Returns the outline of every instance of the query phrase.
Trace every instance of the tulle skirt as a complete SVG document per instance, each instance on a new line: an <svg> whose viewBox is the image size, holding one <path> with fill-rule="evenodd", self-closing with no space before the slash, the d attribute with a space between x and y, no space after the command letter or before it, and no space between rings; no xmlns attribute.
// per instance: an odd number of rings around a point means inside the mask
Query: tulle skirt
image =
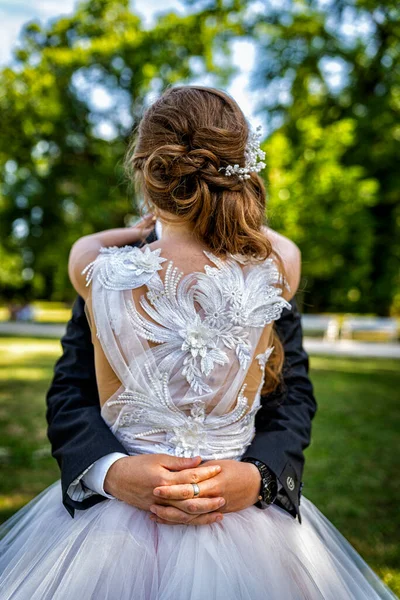
<svg viewBox="0 0 400 600"><path fill-rule="evenodd" d="M0 600L190 600L368 600L396 598L344 538L310 501L302 497L302 524L274 504L264 511L252 506L236 513L226 513L222 522L196 526L156 524L149 519L149 513L116 500L106 500L85 511L76 511L73 520L62 505L60 481L56 481L0 527Z"/></svg>

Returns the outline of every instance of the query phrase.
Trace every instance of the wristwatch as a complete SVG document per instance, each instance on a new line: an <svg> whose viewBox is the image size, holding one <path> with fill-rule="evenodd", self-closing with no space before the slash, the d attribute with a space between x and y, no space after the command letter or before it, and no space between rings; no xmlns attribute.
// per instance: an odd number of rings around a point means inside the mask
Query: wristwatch
<svg viewBox="0 0 400 600"><path fill-rule="evenodd" d="M258 469L261 476L261 485L258 500L255 504L256 507L264 509L271 505L276 500L278 489L277 479L274 473L261 461L257 459L249 457L244 457L241 462L252 462Z"/></svg>

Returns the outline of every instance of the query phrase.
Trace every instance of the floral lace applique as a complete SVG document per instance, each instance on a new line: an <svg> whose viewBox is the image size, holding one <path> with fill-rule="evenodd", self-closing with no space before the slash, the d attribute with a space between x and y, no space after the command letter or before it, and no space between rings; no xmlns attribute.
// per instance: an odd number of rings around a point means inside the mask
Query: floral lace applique
<svg viewBox="0 0 400 600"><path fill-rule="evenodd" d="M94 269L98 266L98 280L106 289L113 290L123 290L138 287L150 281L150 280L158 270L162 269L161 264L168 259L160 257L161 248L152 251L147 245L144 252L137 247L127 246L123 247L105 247L100 249L99 254L94 261L87 265L82 272L86 277L87 287L92 282Z"/></svg>
<svg viewBox="0 0 400 600"><path fill-rule="evenodd" d="M182 374L196 394L211 393L212 389L206 380L217 364L222 366L230 362L228 350L234 351L241 368L246 370L252 355L252 349L249 340L249 327L261 328L279 317L284 307L290 308L290 304L281 297L281 290L278 286L280 275L275 263L270 259L252 265L246 273L239 263L246 264L240 255L228 255L228 259L223 260L207 250L202 251L215 266L205 265L204 270L186 275L181 282L183 273L169 260L163 281L158 273L166 259L160 256L161 249L151 250L148 245L143 251L136 246L102 248L98 257L84 269L89 286L96 268L96 281L109 291L133 289L146 284L148 292L140 297L139 303L152 321L144 317L138 312L132 299L127 304L128 316L138 335L159 345L153 347L154 359L160 370L170 373L175 364L182 362ZM110 316L114 330L118 333L117 323ZM203 316L196 310L195 303L201 307Z"/></svg>
<svg viewBox="0 0 400 600"><path fill-rule="evenodd" d="M196 394L208 393L213 391L205 380L216 366L229 363L229 357L224 348L233 349L241 367L245 370L251 358L252 349L248 341L248 327L262 327L279 316L284 306L290 307L289 303L280 296L281 290L274 285L278 281L279 273L274 265L265 262L255 266L246 274L233 258L224 261L204 249L205 254L218 268L205 265L204 272L189 273L181 282L183 274L170 260L166 270L164 282L156 278L148 283L149 292L140 298L140 305L153 321L149 321L140 314L132 301L128 303L129 317L137 332L146 339L161 345L152 348L157 363L161 369L168 372L179 359L183 365L182 374ZM204 312L203 318L195 309L195 303L199 304Z"/></svg>
<svg viewBox="0 0 400 600"><path fill-rule="evenodd" d="M268 260L241 268L240 262L231 256L224 260L207 251L203 251L213 265L205 265L204 270L185 275L169 259L162 277L158 274L167 259L160 256L160 248L155 250L126 247L103 249L95 261L86 267L88 285L93 281L96 326L100 331L103 348L115 351L115 371L126 391L103 404L102 416L129 453L165 452L180 456L202 455L203 460L218 458L239 458L255 436L254 418L260 407L261 382L251 404L245 396L245 374L254 353L254 345L259 336L252 328L259 329L280 316L282 310L290 305L281 295L279 273L274 263ZM233 383L238 373L238 367L227 373L214 373L217 366L229 368L235 355L244 377L236 380L235 388L237 396L234 408L222 413L214 408L207 414L207 405L213 406L214 392L223 392L216 405L233 406L229 377ZM135 357L145 388L137 389L138 376L129 365L129 357L121 356L120 349L126 343L127 348L137 348ZM184 409L179 408L171 396L170 379L173 371L174 388L181 397L182 385L178 375L188 382L191 393L184 397ZM272 348L255 356L262 370L272 352ZM144 294L137 301L128 291L146 285ZM147 350L140 338L152 341L156 344ZM139 303L144 312L138 312ZM128 294L118 294L126 289Z"/></svg>
<svg viewBox="0 0 400 600"><path fill-rule="evenodd" d="M126 390L115 399L107 402L102 410L112 414L116 407L120 410L114 422L109 424L117 437L132 454L140 448L139 439L142 444L145 439L156 434L165 434L165 441L156 445L158 450L178 456L189 457L201 455L205 461L214 458L232 458L240 455L251 442L254 435L254 418L259 406L250 407L244 392L247 384L242 385L234 408L226 414L217 416L206 414L204 402L199 399L193 402L189 414L176 407L170 395L168 383L168 373L164 372L159 376L154 375L149 362L144 365L151 392L147 394Z"/></svg>

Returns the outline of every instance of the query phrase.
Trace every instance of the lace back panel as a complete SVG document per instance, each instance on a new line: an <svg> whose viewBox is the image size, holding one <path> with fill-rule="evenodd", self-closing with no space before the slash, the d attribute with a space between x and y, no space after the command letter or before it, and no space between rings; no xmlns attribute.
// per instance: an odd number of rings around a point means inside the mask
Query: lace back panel
<svg viewBox="0 0 400 600"><path fill-rule="evenodd" d="M97 258L85 270L91 291L87 304L93 329L100 397L104 399L102 416L130 454L145 452L165 452L183 456L201 455L206 460L213 458L240 458L254 435L254 418L258 409L265 365L272 350L270 346L271 324L289 304L281 295L280 274L273 260L269 258L261 263L251 263L242 255L230 255L225 261L208 251L202 251L214 266L205 265L203 270L184 275L169 259L163 280L159 273L167 259L161 256L161 249L151 250L147 244L144 250L136 247L102 248ZM104 371L101 367L101 354L105 357L114 378L112 386L103 386ZM114 386L114 394L102 394L103 388L109 391Z"/></svg>

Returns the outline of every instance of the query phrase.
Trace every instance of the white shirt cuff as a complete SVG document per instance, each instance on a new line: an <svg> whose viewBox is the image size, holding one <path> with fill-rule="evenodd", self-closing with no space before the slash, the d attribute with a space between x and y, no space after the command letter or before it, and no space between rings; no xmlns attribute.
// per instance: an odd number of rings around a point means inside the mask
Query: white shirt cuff
<svg viewBox="0 0 400 600"><path fill-rule="evenodd" d="M104 482L108 471L112 464L121 458L126 458L127 454L115 452L102 457L93 463L76 479L69 485L67 492L71 499L79 502L96 494L101 495L109 499L115 499L115 497L105 492L104 487Z"/></svg>

